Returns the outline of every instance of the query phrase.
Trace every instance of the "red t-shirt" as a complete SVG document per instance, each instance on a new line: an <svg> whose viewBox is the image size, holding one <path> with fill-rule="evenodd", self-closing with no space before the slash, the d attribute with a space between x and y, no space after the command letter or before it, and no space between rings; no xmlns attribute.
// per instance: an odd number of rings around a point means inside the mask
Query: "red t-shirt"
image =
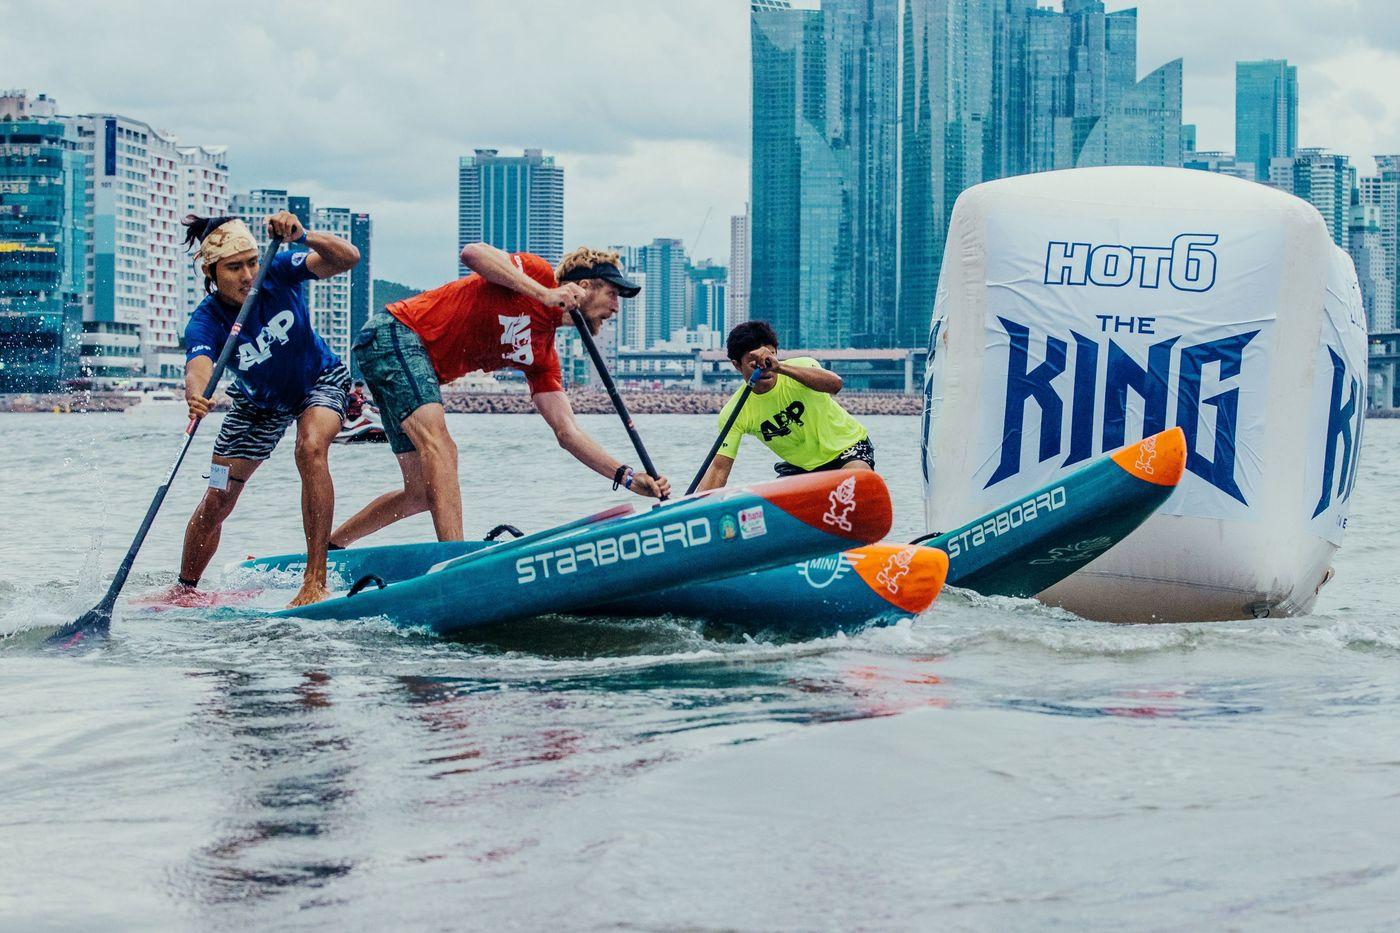
<svg viewBox="0 0 1400 933"><path fill-rule="evenodd" d="M473 371L492 371L508 367L522 370L533 394L563 390L560 361L555 346L555 331L562 313L503 286L493 284L476 273L387 306L388 312L419 336L442 384ZM510 254L513 264L531 278L549 288L557 287L552 268L543 258L527 253Z"/></svg>

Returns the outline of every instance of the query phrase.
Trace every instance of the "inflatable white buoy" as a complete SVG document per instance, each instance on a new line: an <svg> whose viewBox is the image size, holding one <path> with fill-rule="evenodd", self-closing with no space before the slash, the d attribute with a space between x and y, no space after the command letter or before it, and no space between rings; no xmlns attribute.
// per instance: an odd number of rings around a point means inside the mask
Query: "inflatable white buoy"
<svg viewBox="0 0 1400 933"><path fill-rule="evenodd" d="M1308 202L1263 185L1201 171L1143 167L1113 167L1041 173L979 184L958 197L950 224L930 335L923 442L928 530L947 530L1056 478L1098 455L1173 425L1182 426L1188 443L1187 477L1160 511L1125 541L1040 597L1093 619L1191 621L1305 613L1312 607L1344 532L1361 441L1367 366L1364 314L1353 264L1333 243L1321 216Z"/></svg>

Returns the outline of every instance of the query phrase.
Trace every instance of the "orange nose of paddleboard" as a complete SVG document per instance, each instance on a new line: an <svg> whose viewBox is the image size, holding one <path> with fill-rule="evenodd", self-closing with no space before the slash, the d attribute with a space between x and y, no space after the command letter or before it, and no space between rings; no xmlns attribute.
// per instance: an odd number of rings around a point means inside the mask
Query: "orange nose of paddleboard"
<svg viewBox="0 0 1400 933"><path fill-rule="evenodd" d="M930 606L945 583L949 561L946 553L939 549L916 545L878 543L846 552L857 572L872 591L901 610L915 615Z"/></svg>
<svg viewBox="0 0 1400 933"><path fill-rule="evenodd" d="M841 470L814 473L757 484L748 488L753 492L804 523L838 537L867 544L877 541L886 535L891 527L892 515L890 497L884 480L872 470Z"/></svg>
<svg viewBox="0 0 1400 933"><path fill-rule="evenodd" d="M1148 437L1137 443L1123 448L1111 455L1112 459L1122 468L1133 476L1150 483L1166 486L1176 486L1184 473L1187 453L1184 432L1179 426Z"/></svg>

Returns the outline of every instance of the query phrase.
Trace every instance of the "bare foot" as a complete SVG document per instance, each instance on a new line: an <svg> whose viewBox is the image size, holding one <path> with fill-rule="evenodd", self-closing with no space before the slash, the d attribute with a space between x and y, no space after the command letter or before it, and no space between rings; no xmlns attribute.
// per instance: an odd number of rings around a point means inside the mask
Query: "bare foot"
<svg viewBox="0 0 1400 933"><path fill-rule="evenodd" d="M288 609L308 605L328 599L331 595L323 584L311 582L305 582L298 593L288 605Z"/></svg>

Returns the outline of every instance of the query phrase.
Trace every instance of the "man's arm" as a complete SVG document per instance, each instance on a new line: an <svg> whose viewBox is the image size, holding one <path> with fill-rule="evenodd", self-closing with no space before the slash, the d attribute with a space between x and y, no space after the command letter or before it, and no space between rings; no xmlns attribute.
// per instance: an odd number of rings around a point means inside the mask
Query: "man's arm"
<svg viewBox="0 0 1400 933"><path fill-rule="evenodd" d="M578 426L567 395L562 391L536 393L532 398L532 402L554 432L559 445L586 466L609 480L613 479L621 463L606 452L600 445ZM655 481L638 468L635 473L632 490L640 495L658 497L669 494L670 484L664 476Z"/></svg>
<svg viewBox="0 0 1400 933"><path fill-rule="evenodd" d="M722 487L726 485L735 460L722 454L717 454L697 487L697 492Z"/></svg>
<svg viewBox="0 0 1400 933"><path fill-rule="evenodd" d="M211 401L202 397L213 371L214 362L209 356L197 355L187 361L185 377L185 393L190 419L202 419L211 409Z"/></svg>
<svg viewBox="0 0 1400 933"><path fill-rule="evenodd" d="M308 232L306 243L310 250L306 263L307 268L319 278L327 278L345 272L352 268L359 262L360 254L357 248L347 241L335 236L323 233Z"/></svg>
<svg viewBox="0 0 1400 933"><path fill-rule="evenodd" d="M786 376L813 390L833 395L839 393L844 385L840 376L819 366L794 366L777 361L776 355L767 354L761 361L763 368Z"/></svg>
<svg viewBox="0 0 1400 933"><path fill-rule="evenodd" d="M550 288L532 278L512 262L510 254L484 243L474 243L463 247L460 256L462 263L491 283L504 287L533 299L548 307L566 310L577 306L586 294L580 285L570 282L556 288Z"/></svg>
<svg viewBox="0 0 1400 933"><path fill-rule="evenodd" d="M319 278L327 278L346 271L358 263L360 256L358 249L350 243L340 238L328 234L306 232L295 215L287 211L281 211L269 217L267 223L269 231L286 242L297 242L305 232L307 236L306 243L310 251L305 264L307 269Z"/></svg>

